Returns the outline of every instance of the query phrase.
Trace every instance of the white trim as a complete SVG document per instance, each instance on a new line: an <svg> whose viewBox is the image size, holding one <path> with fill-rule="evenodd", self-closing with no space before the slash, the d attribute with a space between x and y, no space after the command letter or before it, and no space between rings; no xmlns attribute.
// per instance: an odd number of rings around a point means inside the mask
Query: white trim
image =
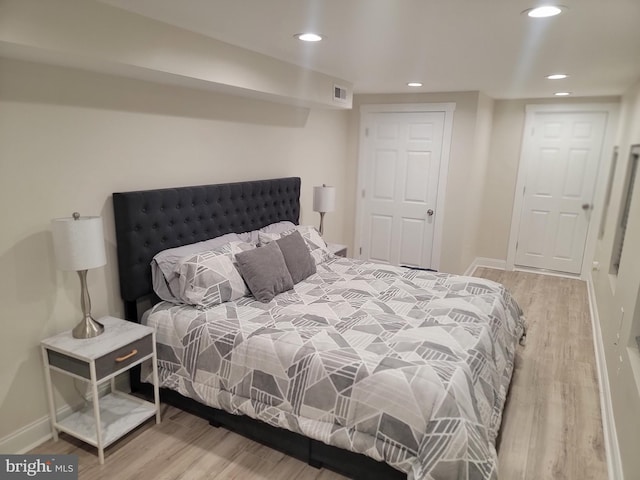
<svg viewBox="0 0 640 480"><path fill-rule="evenodd" d="M557 277L570 279L577 280L581 279L580 275L567 273L556 271L531 267L526 267L516 266L510 270L515 271L522 272Z"/></svg>
<svg viewBox="0 0 640 480"><path fill-rule="evenodd" d="M433 112L444 111L452 114L455 110L456 104L455 102L444 102L442 103L411 103L389 104L365 104L360 106L360 113L398 113L407 112L411 113L420 112Z"/></svg>
<svg viewBox="0 0 640 480"><path fill-rule="evenodd" d="M463 274L465 276L473 276L477 268L488 268L502 270L506 270L506 260L502 260L483 257L476 257Z"/></svg>
<svg viewBox="0 0 640 480"><path fill-rule="evenodd" d="M373 113L395 113L445 112L443 139L436 203L438 210L435 216L431 268L439 270L441 256L445 206L446 191L453 127L453 119L456 103L452 102L441 103L393 104L369 104L360 106L359 129L359 145L356 198L356 213L355 245L354 258L360 258L362 230L362 214L363 210L361 193L365 186L366 182L364 173L366 164L365 153L366 126L364 120L365 115Z"/></svg>
<svg viewBox="0 0 640 480"><path fill-rule="evenodd" d="M0 452L11 454L24 454L52 438L51 424L49 415L45 415L39 419L0 439ZM57 410L57 414L59 418L65 417L71 414L73 411L69 405L65 405Z"/></svg>
<svg viewBox="0 0 640 480"><path fill-rule="evenodd" d="M614 103L585 103L577 104L568 103L564 104L529 104L525 106L526 113L536 113L540 112L553 113L564 113L588 112L617 111L619 106Z"/></svg>
<svg viewBox="0 0 640 480"><path fill-rule="evenodd" d="M608 470L608 476L609 480L622 480L624 478L613 410L613 406L604 350L596 299L591 273L589 272L587 280L589 306L592 325L592 329L600 394L601 415L602 417L604 441Z"/></svg>
<svg viewBox="0 0 640 480"><path fill-rule="evenodd" d="M525 156L525 149L529 137L525 134L531 126L536 113L561 113L598 112L607 114L605 130L592 202L594 206L589 224L581 269L580 278L586 281L587 277L590 273L591 265L595 250L602 214L606 185L607 173L609 171L618 119L619 108L618 104L601 103L603 104L537 104L524 106L526 113L520 151L520 156L509 239L507 261L507 269L514 270L515 264L516 246L523 204L523 195L519 194L525 186L527 168Z"/></svg>

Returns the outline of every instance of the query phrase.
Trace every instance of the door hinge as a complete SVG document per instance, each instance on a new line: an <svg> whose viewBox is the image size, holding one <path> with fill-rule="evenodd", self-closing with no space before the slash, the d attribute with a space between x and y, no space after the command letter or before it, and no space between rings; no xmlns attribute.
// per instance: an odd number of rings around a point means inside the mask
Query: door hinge
<svg viewBox="0 0 640 480"><path fill-rule="evenodd" d="M365 128L365 137L368 137L369 135L369 128Z"/></svg>
<svg viewBox="0 0 640 480"><path fill-rule="evenodd" d="M526 191L526 186L524 186L523 189L523 197L525 195Z"/></svg>
<svg viewBox="0 0 640 480"><path fill-rule="evenodd" d="M362 247L359 247L359 253L361 256L362 252Z"/></svg>
<svg viewBox="0 0 640 480"><path fill-rule="evenodd" d="M532 127L531 132L531 136L534 136L535 132L535 127Z"/></svg>
<svg viewBox="0 0 640 480"><path fill-rule="evenodd" d="M362 198L365 198L365 189L363 189L362 192Z"/></svg>
<svg viewBox="0 0 640 480"><path fill-rule="evenodd" d="M519 241L516 242L516 248L515 246L516 250L517 251L519 245Z"/></svg>

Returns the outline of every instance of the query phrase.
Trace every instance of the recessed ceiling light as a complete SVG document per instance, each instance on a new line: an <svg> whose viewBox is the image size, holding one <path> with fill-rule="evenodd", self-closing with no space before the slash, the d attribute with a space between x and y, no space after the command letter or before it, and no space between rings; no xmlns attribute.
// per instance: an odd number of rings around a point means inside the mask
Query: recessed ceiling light
<svg viewBox="0 0 640 480"><path fill-rule="evenodd" d="M546 76L547 79L554 80L564 79L568 77L568 75L566 74L554 74Z"/></svg>
<svg viewBox="0 0 640 480"><path fill-rule="evenodd" d="M526 10L525 11L529 17L536 18L543 18L555 16L563 12L563 7L551 5L542 6Z"/></svg>
<svg viewBox="0 0 640 480"><path fill-rule="evenodd" d="M571 92L557 92L553 94L556 96L567 96L571 95Z"/></svg>
<svg viewBox="0 0 640 480"><path fill-rule="evenodd" d="M410 82L406 84L408 85L406 86L413 87L421 87L424 85L420 82Z"/></svg>
<svg viewBox="0 0 640 480"><path fill-rule="evenodd" d="M308 33L299 33L293 36L296 38L302 41L309 42L316 42L320 41L324 39L324 36L314 33L306 32Z"/></svg>

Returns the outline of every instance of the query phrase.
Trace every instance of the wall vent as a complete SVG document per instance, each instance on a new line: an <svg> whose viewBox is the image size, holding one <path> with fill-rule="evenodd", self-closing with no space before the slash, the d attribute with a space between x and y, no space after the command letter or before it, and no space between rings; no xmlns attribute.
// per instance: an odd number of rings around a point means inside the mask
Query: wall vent
<svg viewBox="0 0 640 480"><path fill-rule="evenodd" d="M333 90L333 100L337 102L344 103L348 102L347 101L347 89L344 87L338 85L334 85Z"/></svg>

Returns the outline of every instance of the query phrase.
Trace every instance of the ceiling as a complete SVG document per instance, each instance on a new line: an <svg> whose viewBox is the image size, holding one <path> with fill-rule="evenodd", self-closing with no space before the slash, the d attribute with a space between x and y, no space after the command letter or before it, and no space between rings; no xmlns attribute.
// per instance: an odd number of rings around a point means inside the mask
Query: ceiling
<svg viewBox="0 0 640 480"><path fill-rule="evenodd" d="M640 78L640 0L561 0L566 8L560 16L533 20L520 12L541 4L540 0L182 0L99 0L104 3L212 37L216 39L352 82L356 93L378 93L472 91L479 90L494 98L528 98L551 97L558 91L570 91L575 96L620 95ZM327 36L321 43L308 44L294 39L293 34L312 30ZM543 78L551 73L568 73L570 78L553 81ZM423 87L412 88L405 86L410 81L423 82Z"/></svg>

